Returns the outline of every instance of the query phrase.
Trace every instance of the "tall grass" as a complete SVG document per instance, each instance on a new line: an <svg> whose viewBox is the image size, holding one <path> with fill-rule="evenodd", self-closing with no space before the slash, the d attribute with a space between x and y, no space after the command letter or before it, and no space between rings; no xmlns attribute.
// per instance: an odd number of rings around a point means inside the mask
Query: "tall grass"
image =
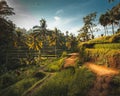
<svg viewBox="0 0 120 96"><path fill-rule="evenodd" d="M47 82L41 87L40 87L36 90L32 96L85 96L85 95L89 89L92 85L95 78L95 77L92 72L87 69L82 67L82 68L74 70L72 69L67 69L57 73L56 75Z"/></svg>
<svg viewBox="0 0 120 96"><path fill-rule="evenodd" d="M104 48L105 49L120 49L120 44L118 43L112 43L110 44L95 44L94 47L96 49Z"/></svg>
<svg viewBox="0 0 120 96"><path fill-rule="evenodd" d="M52 72L60 71L60 70L62 67L64 63L64 59L66 58L61 58L57 59L52 62L48 62L48 64L45 69L45 71Z"/></svg>
<svg viewBox="0 0 120 96"><path fill-rule="evenodd" d="M109 91L109 96L119 96L120 94L120 74L118 75L113 77L113 78L110 84L112 86L110 92Z"/></svg>
<svg viewBox="0 0 120 96"><path fill-rule="evenodd" d="M24 79L18 82L13 85L10 86L0 91L0 96L21 96L25 90L26 90L34 84L38 79L34 78L27 78L29 79Z"/></svg>

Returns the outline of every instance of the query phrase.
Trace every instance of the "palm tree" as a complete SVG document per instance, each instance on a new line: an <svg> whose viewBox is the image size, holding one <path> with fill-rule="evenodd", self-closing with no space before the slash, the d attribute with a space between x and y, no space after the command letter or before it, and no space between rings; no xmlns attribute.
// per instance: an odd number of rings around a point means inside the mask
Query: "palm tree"
<svg viewBox="0 0 120 96"><path fill-rule="evenodd" d="M13 8L12 8L8 6L6 1L5 0L1 0L0 3L0 17L3 18L9 15L14 15L16 13L13 12Z"/></svg>
<svg viewBox="0 0 120 96"><path fill-rule="evenodd" d="M116 1L114 0L108 0L109 3Z"/></svg>
<svg viewBox="0 0 120 96"><path fill-rule="evenodd" d="M113 15L115 18L115 20L117 20L119 24L119 30L120 28L120 2L118 5L114 6L111 10L113 14Z"/></svg>
<svg viewBox="0 0 120 96"><path fill-rule="evenodd" d="M106 13L106 16L110 17L109 18L109 24L112 25L112 33L114 34L115 33L114 30L114 25L119 23L117 22L119 21L116 21L114 14L114 12L110 10L109 9Z"/></svg>
<svg viewBox="0 0 120 96"><path fill-rule="evenodd" d="M59 35L58 31L59 33L59 31L56 27L53 32L51 37L49 37L50 39L49 40L49 44L50 46L54 46L55 50L55 55L57 55L57 46Z"/></svg>
<svg viewBox="0 0 120 96"><path fill-rule="evenodd" d="M94 23L96 16L96 12L94 12L87 15L88 16L83 17L84 24L84 28L88 28L87 29L91 34L93 37L93 32L95 32L94 27L96 27L96 24Z"/></svg>
<svg viewBox="0 0 120 96"><path fill-rule="evenodd" d="M109 22L109 17L107 15L103 14L102 14L99 19L100 24L103 26L105 31L105 35L108 34L107 26Z"/></svg>

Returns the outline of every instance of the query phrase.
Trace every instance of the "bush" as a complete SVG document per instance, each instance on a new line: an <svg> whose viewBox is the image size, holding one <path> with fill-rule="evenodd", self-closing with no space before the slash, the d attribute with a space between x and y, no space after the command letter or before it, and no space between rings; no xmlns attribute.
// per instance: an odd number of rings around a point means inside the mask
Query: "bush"
<svg viewBox="0 0 120 96"><path fill-rule="evenodd" d="M62 58L66 57L67 53L68 52L64 51L61 56Z"/></svg>
<svg viewBox="0 0 120 96"><path fill-rule="evenodd" d="M7 73L6 74L0 77L0 89L3 89L15 83L16 81L17 83L17 79L16 76L11 75Z"/></svg>
<svg viewBox="0 0 120 96"><path fill-rule="evenodd" d="M42 72L36 72L33 77L40 79L41 79L45 77L45 74Z"/></svg>
<svg viewBox="0 0 120 96"><path fill-rule="evenodd" d="M113 77L113 78L110 84L111 86L110 93L109 91L110 96L119 96L120 92L120 74L118 75Z"/></svg>
<svg viewBox="0 0 120 96"><path fill-rule="evenodd" d="M57 59L52 62L49 62L49 63L46 68L45 71L53 72L57 71L61 71L60 70L62 67L64 63L64 59L66 58L59 58L61 59Z"/></svg>

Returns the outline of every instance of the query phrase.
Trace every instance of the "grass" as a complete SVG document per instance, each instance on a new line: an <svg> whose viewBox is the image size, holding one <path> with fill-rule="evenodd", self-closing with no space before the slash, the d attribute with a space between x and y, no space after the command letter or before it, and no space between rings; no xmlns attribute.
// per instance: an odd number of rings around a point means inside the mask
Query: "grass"
<svg viewBox="0 0 120 96"><path fill-rule="evenodd" d="M0 96L3 96L4 93L4 96L21 96L23 92L33 85L38 79L34 78L28 78L26 79L20 80L20 81L4 89L0 91Z"/></svg>
<svg viewBox="0 0 120 96"><path fill-rule="evenodd" d="M64 63L64 59L66 58L59 58L55 59L53 62L49 62L45 69L45 71L50 72L55 72L60 71L60 70L62 67Z"/></svg>
<svg viewBox="0 0 120 96"><path fill-rule="evenodd" d="M28 66L19 68L15 70L12 70L0 76L0 96L3 96L4 93L4 96L21 96L21 94L34 84L36 82L41 79L45 77L45 74L41 72L39 72L39 66L34 65L30 65ZM17 73L18 71L19 73L19 74Z"/></svg>
<svg viewBox="0 0 120 96"><path fill-rule="evenodd" d="M77 70L71 69L69 69L69 68L60 72L59 72L52 78L41 87L40 87L36 90L32 96L85 96L85 95L89 89L89 87L90 89L95 79L95 77L93 73L86 68L84 67L79 68L81 69L75 69Z"/></svg>
<svg viewBox="0 0 120 96"><path fill-rule="evenodd" d="M120 74L118 75L113 77L113 78L110 84L111 84L112 88L111 86L111 89L109 93L109 96L119 96L120 92Z"/></svg>
<svg viewBox="0 0 120 96"><path fill-rule="evenodd" d="M120 44L118 43L111 43L109 44L95 44L94 47L96 49L104 48L105 49L120 49Z"/></svg>

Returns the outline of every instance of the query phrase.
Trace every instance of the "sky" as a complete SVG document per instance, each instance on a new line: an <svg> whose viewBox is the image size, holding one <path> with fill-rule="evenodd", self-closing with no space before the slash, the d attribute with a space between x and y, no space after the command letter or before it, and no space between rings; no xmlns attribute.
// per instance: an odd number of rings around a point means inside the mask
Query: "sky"
<svg viewBox="0 0 120 96"><path fill-rule="evenodd" d="M47 29L53 29L56 27L62 31L63 32L69 31L69 32L74 34L78 34L78 32L77 32L83 25L83 20L82 18L90 13L95 12L97 12L98 18L100 15L100 14L104 13L109 9L110 9L118 3L120 2L120 0L114 0L116 1L112 3L108 3L108 0L7 0L9 6L13 7L14 9L15 15L10 17L9 17L16 25L17 26L22 28L26 28L28 30L34 26L36 25L40 25L39 20L43 18L46 20L47 24ZM102 28L102 26L98 25L98 27Z"/></svg>

